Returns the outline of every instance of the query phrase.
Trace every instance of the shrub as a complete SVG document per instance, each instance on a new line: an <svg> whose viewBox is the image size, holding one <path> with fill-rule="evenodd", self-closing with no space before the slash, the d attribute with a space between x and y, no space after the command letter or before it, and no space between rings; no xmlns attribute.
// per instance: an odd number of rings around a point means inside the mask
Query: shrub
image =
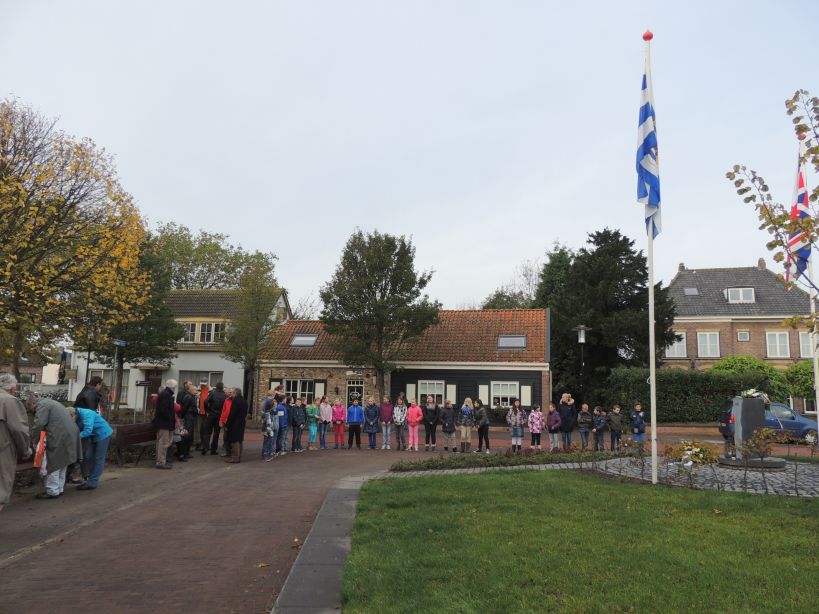
<svg viewBox="0 0 819 614"><path fill-rule="evenodd" d="M728 400L743 390L758 386L760 382L759 373L729 373L712 370L704 371L689 371L678 369L658 369L657 374L657 422L709 422L716 421L722 408ZM622 404L624 416L628 416L635 401L641 400L646 410L645 417L649 418L649 369L619 368L614 370L606 381L604 397L606 402Z"/></svg>
<svg viewBox="0 0 819 614"><path fill-rule="evenodd" d="M809 360L805 360L788 367L784 373L786 379L792 396L802 398L812 398L814 394L813 382L814 384L813 363Z"/></svg>
<svg viewBox="0 0 819 614"><path fill-rule="evenodd" d="M554 453L550 452L525 449L522 454L495 453L491 454L456 454L446 455L442 454L433 458L400 461L393 464L389 470L396 472L400 472L481 467L497 467L548 464L559 463L572 463L601 461L622 456L609 452L580 452L576 451Z"/></svg>
<svg viewBox="0 0 819 614"><path fill-rule="evenodd" d="M781 401L787 401L789 394L789 388L785 373L779 370L757 357L746 355L738 355L723 358L715 362L712 368L712 372L756 376L756 383L750 388L756 388L766 392L772 400Z"/></svg>

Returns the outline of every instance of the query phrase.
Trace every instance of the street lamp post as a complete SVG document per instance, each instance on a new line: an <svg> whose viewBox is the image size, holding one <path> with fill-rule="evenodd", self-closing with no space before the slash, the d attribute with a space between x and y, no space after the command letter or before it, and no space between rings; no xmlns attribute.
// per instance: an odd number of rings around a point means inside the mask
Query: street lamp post
<svg viewBox="0 0 819 614"><path fill-rule="evenodd" d="M593 329L582 324L581 324L573 328L577 333L578 337L578 342L580 346L581 361L580 378L580 401L586 401L583 397L582 390L584 370L585 363L584 358L584 348L586 341L586 332Z"/></svg>

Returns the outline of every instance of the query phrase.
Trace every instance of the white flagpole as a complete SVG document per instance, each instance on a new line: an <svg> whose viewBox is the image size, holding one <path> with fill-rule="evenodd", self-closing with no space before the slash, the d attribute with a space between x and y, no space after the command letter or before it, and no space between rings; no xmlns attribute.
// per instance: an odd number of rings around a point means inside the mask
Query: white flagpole
<svg viewBox="0 0 819 614"><path fill-rule="evenodd" d="M810 298L811 318L812 327L810 333L813 362L814 388L814 410L816 413L818 423L819 421L819 353L817 353L817 341L819 337L815 331L816 305L817 292L814 287L815 279L813 274L812 257L808 262L808 274L811 281L809 294ZM798 196L800 174L802 173L802 157L805 153L804 135L800 135L799 150L799 160L797 174L797 179L794 202ZM807 182L805 187L807 199Z"/></svg>
<svg viewBox="0 0 819 614"><path fill-rule="evenodd" d="M647 228L648 242L647 256L648 267L649 343L650 416L651 424L651 468L652 484L658 484L657 426L656 397L656 359L654 280L653 254L654 222L653 218ZM651 37L645 38L645 67L647 79L650 79L650 43Z"/></svg>

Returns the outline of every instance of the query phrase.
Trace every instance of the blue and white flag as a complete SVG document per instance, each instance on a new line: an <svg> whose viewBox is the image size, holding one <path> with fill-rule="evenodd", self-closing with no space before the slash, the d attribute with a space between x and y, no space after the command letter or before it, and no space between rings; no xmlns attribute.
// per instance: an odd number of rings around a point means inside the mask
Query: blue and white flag
<svg viewBox="0 0 819 614"><path fill-rule="evenodd" d="M660 185L658 159L658 145L655 121L655 113L650 69L649 46L652 35L648 31L644 36L646 48L645 67L642 83L641 103L639 115L638 134L638 146L636 158L636 166L638 178L637 195L638 202L644 205L647 233L651 233L653 239L661 232L660 191Z"/></svg>

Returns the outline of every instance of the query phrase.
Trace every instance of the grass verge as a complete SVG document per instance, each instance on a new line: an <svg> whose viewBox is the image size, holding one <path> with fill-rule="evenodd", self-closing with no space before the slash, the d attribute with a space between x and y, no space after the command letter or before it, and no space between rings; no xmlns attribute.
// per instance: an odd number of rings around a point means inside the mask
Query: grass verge
<svg viewBox="0 0 819 614"><path fill-rule="evenodd" d="M605 479L589 474L562 472L497 472L369 482L361 491L350 556L343 575L343 599L345 613L629 612L815 612L814 583L802 581L819 577L819 559L811 554L819 534L819 501L648 486Z"/></svg>
<svg viewBox="0 0 819 614"><path fill-rule="evenodd" d="M436 457L414 460L405 460L396 462L390 467L391 471L400 472L485 467L501 467L529 465L602 461L621 456L610 452L540 452L528 449L519 454L505 453L482 454L460 453L442 454Z"/></svg>

